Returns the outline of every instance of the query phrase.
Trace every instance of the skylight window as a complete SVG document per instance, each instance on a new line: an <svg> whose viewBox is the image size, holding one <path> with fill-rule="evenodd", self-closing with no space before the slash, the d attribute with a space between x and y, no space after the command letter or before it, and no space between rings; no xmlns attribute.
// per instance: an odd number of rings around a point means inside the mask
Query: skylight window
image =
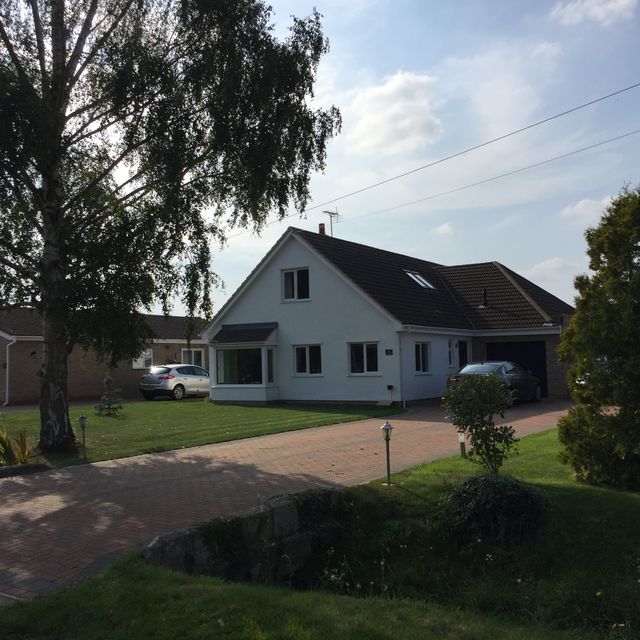
<svg viewBox="0 0 640 640"><path fill-rule="evenodd" d="M405 271L409 277L422 287L426 289L435 289L435 287L419 273L414 271Z"/></svg>

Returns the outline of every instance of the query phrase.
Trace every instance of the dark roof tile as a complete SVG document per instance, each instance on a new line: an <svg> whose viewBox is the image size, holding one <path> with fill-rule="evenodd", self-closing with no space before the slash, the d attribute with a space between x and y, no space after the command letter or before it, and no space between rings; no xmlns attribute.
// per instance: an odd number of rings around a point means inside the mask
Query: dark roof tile
<svg viewBox="0 0 640 640"><path fill-rule="evenodd" d="M243 343L264 342L273 332L278 326L277 322L269 323L257 323L241 324L223 325L213 338L211 342L216 343Z"/></svg>
<svg viewBox="0 0 640 640"><path fill-rule="evenodd" d="M511 270L496 262L461 265L450 267L328 236L297 229L291 229L329 261L371 298L402 324L459 329L475 329L479 330L537 328L550 324L560 324L562 315L570 315L574 310L571 306ZM407 271L414 271L424 277L435 289L423 288L407 275Z"/></svg>

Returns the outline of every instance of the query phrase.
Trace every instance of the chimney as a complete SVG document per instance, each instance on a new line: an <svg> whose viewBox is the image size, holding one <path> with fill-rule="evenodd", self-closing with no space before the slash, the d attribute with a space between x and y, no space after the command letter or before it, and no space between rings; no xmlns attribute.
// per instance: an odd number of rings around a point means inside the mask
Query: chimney
<svg viewBox="0 0 640 640"><path fill-rule="evenodd" d="M479 306L479 308L484 309L490 308L489 307L487 297L487 289L483 287L482 294L482 302Z"/></svg>
<svg viewBox="0 0 640 640"><path fill-rule="evenodd" d="M319 223L319 234L321 235L325 235L325 224L323 223Z"/></svg>

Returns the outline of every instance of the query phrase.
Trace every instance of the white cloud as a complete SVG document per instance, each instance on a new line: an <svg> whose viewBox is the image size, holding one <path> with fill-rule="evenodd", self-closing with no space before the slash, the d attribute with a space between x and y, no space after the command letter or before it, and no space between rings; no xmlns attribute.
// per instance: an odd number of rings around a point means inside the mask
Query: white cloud
<svg viewBox="0 0 640 640"><path fill-rule="evenodd" d="M552 61L558 58L562 52L562 48L560 44L556 42L548 42L544 41L535 47L532 52L532 57L537 58L541 58L545 60Z"/></svg>
<svg viewBox="0 0 640 640"><path fill-rule="evenodd" d="M522 222L523 218L521 215L509 215L504 218L496 223L491 227L491 231L500 231L512 228L518 225Z"/></svg>
<svg viewBox="0 0 640 640"><path fill-rule="evenodd" d="M610 205L612 198L608 196L600 200L586 199L582 199L572 203L563 208L561 212L562 217L582 225L589 225L597 222L606 208Z"/></svg>
<svg viewBox="0 0 640 640"><path fill-rule="evenodd" d="M405 154L420 150L436 140L442 131L441 121L433 114L433 89L436 79L426 75L420 75L410 72L401 71L387 78L383 84L376 86L370 86L356 91L351 103L343 112L345 127L352 126L347 136L349 151L364 154L374 152L382 155Z"/></svg>
<svg viewBox="0 0 640 640"><path fill-rule="evenodd" d="M638 0L572 0L568 2L557 2L552 9L550 14L551 18L565 25L572 25L581 23L585 21L592 21L604 26L609 26L619 21L633 19Z"/></svg>
<svg viewBox="0 0 640 640"><path fill-rule="evenodd" d="M576 293L572 285L575 276L586 271L587 266L585 259L580 263L569 261L560 257L552 257L536 264L528 269L522 271L522 275L567 302L572 303Z"/></svg>
<svg viewBox="0 0 640 640"><path fill-rule="evenodd" d="M451 235L454 231L453 225L448 222L438 226L434 230L434 234L441 236Z"/></svg>

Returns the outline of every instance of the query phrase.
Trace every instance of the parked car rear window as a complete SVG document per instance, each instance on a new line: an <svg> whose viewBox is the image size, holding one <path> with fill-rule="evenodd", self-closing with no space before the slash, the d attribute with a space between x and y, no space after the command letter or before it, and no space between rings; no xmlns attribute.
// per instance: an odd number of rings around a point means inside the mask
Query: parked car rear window
<svg viewBox="0 0 640 640"><path fill-rule="evenodd" d="M460 372L462 374L487 374L495 372L499 370L503 363L480 363L478 364L469 364L464 367Z"/></svg>
<svg viewBox="0 0 640 640"><path fill-rule="evenodd" d="M151 374L156 375L164 374L170 372L170 368L164 367L156 367L158 366L150 368L150 372Z"/></svg>

